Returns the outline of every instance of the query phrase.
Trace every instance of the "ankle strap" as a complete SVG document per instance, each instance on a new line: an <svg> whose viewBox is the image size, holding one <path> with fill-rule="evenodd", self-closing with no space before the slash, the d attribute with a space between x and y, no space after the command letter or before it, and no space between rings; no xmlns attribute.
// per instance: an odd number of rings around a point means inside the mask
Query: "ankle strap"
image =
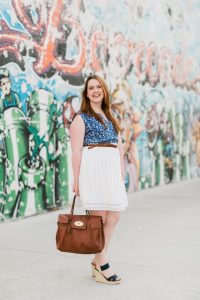
<svg viewBox="0 0 200 300"><path fill-rule="evenodd" d="M110 267L109 264L110 263L107 263L101 266L100 267L101 271L105 271L106 270Z"/></svg>

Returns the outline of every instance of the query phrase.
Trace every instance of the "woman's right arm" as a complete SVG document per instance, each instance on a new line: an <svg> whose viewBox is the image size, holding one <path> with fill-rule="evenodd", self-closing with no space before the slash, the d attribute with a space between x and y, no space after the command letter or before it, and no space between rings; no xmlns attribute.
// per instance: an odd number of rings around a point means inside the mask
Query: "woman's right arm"
<svg viewBox="0 0 200 300"><path fill-rule="evenodd" d="M73 193L74 191L76 195L79 195L79 178L80 168L82 153L84 139L85 131L85 125L83 120L81 116L77 115L72 122L70 128L70 137L72 153L72 166L74 178L73 189Z"/></svg>

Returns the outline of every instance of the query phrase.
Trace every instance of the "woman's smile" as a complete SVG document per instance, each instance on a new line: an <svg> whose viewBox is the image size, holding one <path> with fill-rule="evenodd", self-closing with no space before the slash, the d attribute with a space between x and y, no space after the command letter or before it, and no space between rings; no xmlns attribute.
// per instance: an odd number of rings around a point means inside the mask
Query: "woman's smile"
<svg viewBox="0 0 200 300"><path fill-rule="evenodd" d="M102 100L102 96L99 92L98 94L94 94L93 93L92 98L97 99L101 98Z"/></svg>

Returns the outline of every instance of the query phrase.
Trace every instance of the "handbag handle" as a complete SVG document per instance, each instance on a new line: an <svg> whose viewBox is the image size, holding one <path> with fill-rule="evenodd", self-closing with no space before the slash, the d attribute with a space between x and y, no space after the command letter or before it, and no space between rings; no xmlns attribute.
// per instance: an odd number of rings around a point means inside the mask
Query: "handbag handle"
<svg viewBox="0 0 200 300"><path fill-rule="evenodd" d="M73 215L74 212L75 202L77 195L74 195L73 200L73 202L71 208L70 214ZM86 210L86 214L89 215L90 215L90 214L89 210Z"/></svg>

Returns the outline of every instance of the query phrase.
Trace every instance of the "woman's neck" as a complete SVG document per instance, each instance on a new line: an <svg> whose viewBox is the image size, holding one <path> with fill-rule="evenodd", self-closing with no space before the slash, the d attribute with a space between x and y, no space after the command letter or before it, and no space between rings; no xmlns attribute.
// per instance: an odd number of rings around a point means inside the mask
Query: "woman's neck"
<svg viewBox="0 0 200 300"><path fill-rule="evenodd" d="M91 104L91 107L95 113L102 113L103 111L100 103L100 106L99 104L95 105L96 104Z"/></svg>

